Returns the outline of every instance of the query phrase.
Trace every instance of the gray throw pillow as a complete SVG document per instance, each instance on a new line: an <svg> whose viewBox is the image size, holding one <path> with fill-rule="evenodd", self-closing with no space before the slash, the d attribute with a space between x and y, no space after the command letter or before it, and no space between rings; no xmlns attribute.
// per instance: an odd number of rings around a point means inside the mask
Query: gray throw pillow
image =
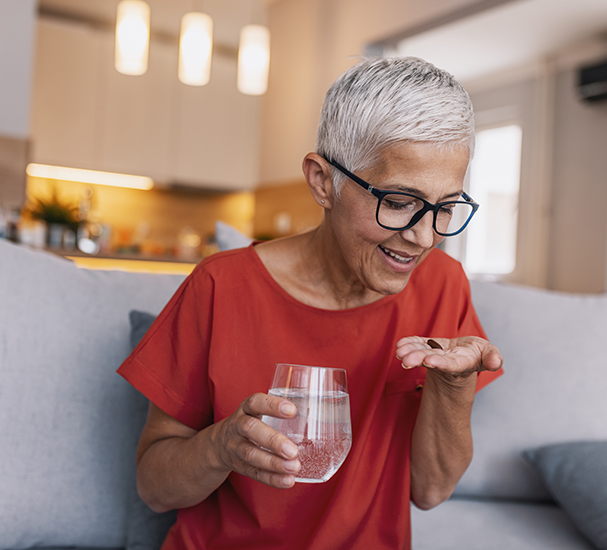
<svg viewBox="0 0 607 550"><path fill-rule="evenodd" d="M136 486L133 489L127 521L126 550L159 550L171 526L175 523L177 515L176 510L160 514L154 512L142 501L137 493ZM145 312L133 310L128 314L131 328L130 337L130 343L133 348L137 345L155 320L156 316ZM141 403L137 413L140 431L142 430L147 412L148 400L141 394Z"/></svg>
<svg viewBox="0 0 607 550"><path fill-rule="evenodd" d="M550 445L526 451L522 454L530 464L536 468L549 491L583 534L600 550L607 550L607 441L583 441Z"/></svg>

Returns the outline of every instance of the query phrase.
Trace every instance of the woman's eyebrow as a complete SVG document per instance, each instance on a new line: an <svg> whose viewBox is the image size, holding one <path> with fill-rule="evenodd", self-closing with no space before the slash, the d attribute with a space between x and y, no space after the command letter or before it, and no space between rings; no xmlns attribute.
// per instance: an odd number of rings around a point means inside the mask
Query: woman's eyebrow
<svg viewBox="0 0 607 550"><path fill-rule="evenodd" d="M417 188L413 187L409 187L401 185L388 183L383 186L378 187L374 185L372 186L379 190L387 192L402 192L410 194L415 195L421 198L427 198L427 194ZM392 184L395 187L391 187Z"/></svg>
<svg viewBox="0 0 607 550"><path fill-rule="evenodd" d="M462 191L451 193L445 196L442 200L446 199L455 198L461 197L463 193L463 189Z"/></svg>
<svg viewBox="0 0 607 550"><path fill-rule="evenodd" d="M398 191L408 193L417 196L421 198L427 199L427 194L416 188L410 187L399 186L394 189L394 191ZM442 197L440 202L454 198L457 198L461 196L464 190L455 192L449 194ZM393 191L390 189L384 189L387 191Z"/></svg>

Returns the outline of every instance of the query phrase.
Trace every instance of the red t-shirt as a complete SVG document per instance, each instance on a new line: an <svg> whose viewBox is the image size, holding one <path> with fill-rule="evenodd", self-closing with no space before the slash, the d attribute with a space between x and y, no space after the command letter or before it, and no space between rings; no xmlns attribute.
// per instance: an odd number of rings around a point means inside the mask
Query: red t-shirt
<svg viewBox="0 0 607 550"><path fill-rule="evenodd" d="M118 371L162 410L197 431L232 414L245 398L255 392L267 392L272 382L276 363L291 363L342 368L347 371L352 419L352 447L343 465L329 481L321 484L301 484L285 490L272 488L233 472L213 494L196 506L181 511L163 546L163 550L247 549L322 550L410 549L410 444L426 371L422 368L404 370L395 356L395 343L404 336L445 337L468 335L485 336L471 302L469 284L458 262L436 249L415 269L406 288L397 295L387 296L371 304L347 310L323 310L300 303L277 285L252 247L216 254L201 263L180 287L136 349ZM495 378L499 373L480 373L477 390Z"/></svg>

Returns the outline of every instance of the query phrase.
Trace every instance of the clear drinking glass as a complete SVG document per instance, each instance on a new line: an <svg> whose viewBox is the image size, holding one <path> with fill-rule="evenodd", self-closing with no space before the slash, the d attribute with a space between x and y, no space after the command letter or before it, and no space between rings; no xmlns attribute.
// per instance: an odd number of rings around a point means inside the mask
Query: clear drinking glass
<svg viewBox="0 0 607 550"><path fill-rule="evenodd" d="M331 368L285 364L277 364L274 380L269 394L289 400L297 407L297 414L288 420L265 416L261 420L277 431L285 435L295 443L299 450L298 457L301 463L301 469L294 481L306 483L320 483L329 480L343 463L351 447L352 438L349 397L345 370Z"/></svg>

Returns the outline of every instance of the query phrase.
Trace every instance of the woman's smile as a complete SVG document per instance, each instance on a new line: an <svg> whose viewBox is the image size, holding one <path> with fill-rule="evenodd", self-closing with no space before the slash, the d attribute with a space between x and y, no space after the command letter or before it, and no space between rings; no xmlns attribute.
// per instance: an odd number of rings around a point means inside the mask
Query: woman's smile
<svg viewBox="0 0 607 550"><path fill-rule="evenodd" d="M419 255L413 255L400 251L386 247L382 245L378 245L379 251L387 265L393 270L400 273L407 273L413 270L416 264L416 261Z"/></svg>

